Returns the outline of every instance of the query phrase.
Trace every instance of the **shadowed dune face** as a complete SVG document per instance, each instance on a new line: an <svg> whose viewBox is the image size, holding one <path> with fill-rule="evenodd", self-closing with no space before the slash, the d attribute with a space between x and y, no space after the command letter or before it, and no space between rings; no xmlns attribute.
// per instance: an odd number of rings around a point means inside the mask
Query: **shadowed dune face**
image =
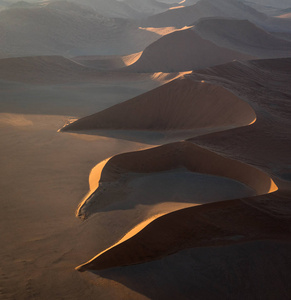
<svg viewBox="0 0 291 300"><path fill-rule="evenodd" d="M252 55L262 58L267 58L286 57L291 56L291 43L285 40L279 38L263 30L247 20L223 19L219 18L200 19L193 29L202 37L213 42L219 46L224 47Z"/></svg>
<svg viewBox="0 0 291 300"><path fill-rule="evenodd" d="M163 13L152 16L146 19L143 23L144 27L152 26L153 27L167 27L171 26L180 27L188 26L196 22L202 18L220 17L225 18L233 18L241 20L247 20L271 32L290 32L291 28L291 22L287 19L281 19L269 17L266 15L247 5L241 1L233 0L218 0L214 1L208 0L202 0L191 6L179 8L174 10L169 10Z"/></svg>
<svg viewBox="0 0 291 300"><path fill-rule="evenodd" d="M85 264L76 269L82 272L88 270L101 270L116 267L136 264L158 259L188 248L218 246L242 243L253 240L271 240L290 239L289 223L288 219L281 218L257 209L244 203L241 199L187 208L167 214L156 219L143 228L135 235L119 244L119 243L101 253Z"/></svg>
<svg viewBox="0 0 291 300"><path fill-rule="evenodd" d="M255 112L248 104L229 91L221 87L203 82L196 82L186 77L175 80L154 90L103 111L81 119L63 128L62 131L73 131L103 129L148 130L152 131L189 130L204 128L226 127L229 126L234 127L248 125L256 120Z"/></svg>
<svg viewBox="0 0 291 300"><path fill-rule="evenodd" d="M168 72L195 70L205 68L216 65L221 64L235 60L246 60L253 59L256 57L236 51L221 47L208 40L202 38L191 29L186 29L184 30L176 31L161 38L150 45L144 50L140 58L132 65L123 70L134 72L159 72L157 71Z"/></svg>

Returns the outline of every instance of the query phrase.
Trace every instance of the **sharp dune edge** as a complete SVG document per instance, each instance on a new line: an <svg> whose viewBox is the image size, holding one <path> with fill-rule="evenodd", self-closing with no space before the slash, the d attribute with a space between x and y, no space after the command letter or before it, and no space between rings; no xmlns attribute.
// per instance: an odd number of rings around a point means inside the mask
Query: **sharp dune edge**
<svg viewBox="0 0 291 300"><path fill-rule="evenodd" d="M195 82L189 77L182 77L149 92L93 115L78 120L62 128L62 131L78 131L83 130L106 129L148 130L155 131L183 130L205 128L211 128L227 126L237 127L238 126L248 125L254 122L256 118L255 113L251 106L226 89L222 87L204 82Z"/></svg>
<svg viewBox="0 0 291 300"><path fill-rule="evenodd" d="M231 159L225 158L210 151L197 146L189 142L178 142L140 151L120 154L106 160L97 165L91 172L89 179L90 185L90 191L86 196L79 206L76 213L77 216L84 219L94 213L93 207L98 203L98 193L96 197L92 194L97 191L100 183L104 187L107 183L109 190L111 184L117 184L125 174L135 173L142 174L146 174L174 170L180 168L184 168L192 172L211 175L219 176L232 179L240 182L252 188L257 195L266 194L276 191L277 187L269 175L253 167Z"/></svg>
<svg viewBox="0 0 291 300"><path fill-rule="evenodd" d="M182 166L191 171L222 176L232 178L244 183L255 189L257 195L264 195L270 193L275 196L259 196L242 200L236 200L204 205L180 210L150 220L147 226L128 234L122 241L105 250L88 262L78 267L78 271L99 270L120 266L135 264L161 258L186 248L215 245L216 246L262 239L287 239L291 236L288 230L288 219L281 219L281 215L261 208L258 204L270 198L270 207L278 201L285 201L289 196L289 192L280 191L269 175L251 166L229 158L231 154L227 151L227 156L222 156L206 149L192 143L193 142L212 147L216 151L223 153L223 148L213 147L213 143L206 143L216 137L234 134L239 137L235 132L253 131L257 133L257 142L266 145L262 138L266 139L265 135L260 132L268 123L284 128L288 122L284 113L278 120L278 113L283 111L279 104L284 102L284 96L288 98L288 94L280 94L282 86L285 88L290 79L289 69L290 59L274 59L272 60L258 60L245 63L241 62L236 62L196 72L191 75L196 81L190 80L196 88L204 83L196 83L202 79L208 82L214 82L222 87L231 87L235 93L240 95L255 108L258 120L252 125L212 134L200 137L195 138L188 142L181 142L165 145L142 151L121 154L113 157L103 166L100 176L100 183L117 182L126 172L143 173L160 172L166 170L178 168ZM202 210L207 214L213 209L218 212L219 219L206 222L193 217ZM272 109L265 106L276 90L278 98L278 106ZM79 206L79 216L91 214L84 201L84 207ZM236 220L227 222L221 217L226 211L228 215L236 216ZM277 134L270 133L269 138L273 141L269 147L273 149L273 155L277 153L272 144ZM284 163L288 157L287 152L283 152L279 159ZM270 76L274 78L274 86L265 80ZM257 88L261 86L259 97L252 91ZM265 109L269 109L269 118L265 117ZM238 146L246 150L242 145L238 141ZM265 155L272 155L269 151L265 151ZM175 82L167 84L167 89ZM236 138L232 136L227 143ZM251 152L244 157L250 158ZM249 229L245 224L246 219L246 224L251 224ZM251 160L255 166L258 162ZM284 129L281 136L284 140ZM253 156L259 162L259 157ZM212 237L210 240L206 232ZM94 202L94 198L88 200ZM198 225L200 221L204 225Z"/></svg>
<svg viewBox="0 0 291 300"><path fill-rule="evenodd" d="M123 69L124 71L137 72L154 72L159 71L166 72L170 72L201 69L228 62L235 60L248 60L256 58L256 57L226 48L218 46L212 42L202 38L191 29L186 29L184 30L176 31L161 38L150 45L144 50L140 58L135 63ZM177 46L172 47L173 43Z"/></svg>

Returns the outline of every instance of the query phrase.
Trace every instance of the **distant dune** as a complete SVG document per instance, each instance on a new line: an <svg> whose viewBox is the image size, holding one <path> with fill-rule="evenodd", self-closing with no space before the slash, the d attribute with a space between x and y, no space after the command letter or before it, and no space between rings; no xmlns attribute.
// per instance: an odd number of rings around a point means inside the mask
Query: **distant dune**
<svg viewBox="0 0 291 300"><path fill-rule="evenodd" d="M146 81L146 80L164 83L168 82L180 76L180 73L165 74L167 73L140 74L109 72L100 72L91 68L89 68L76 62L61 56L34 56L32 57L23 57L0 59L0 79L6 81L11 81L34 84L42 84L46 85L53 84L59 84L71 82L96 82L100 83L114 80L123 81Z"/></svg>
<svg viewBox="0 0 291 300"><path fill-rule="evenodd" d="M286 57L291 56L291 42L284 40L278 38L258 27L247 20L222 19L218 18L208 18L206 19L202 19L195 24L194 30L203 38L211 41L220 46L244 53L262 58L269 58Z"/></svg>
<svg viewBox="0 0 291 300"><path fill-rule="evenodd" d="M232 126L240 126L247 125L253 122L256 118L254 111L249 105L227 90L218 86L202 82L196 82L187 77L178 79L149 92L93 115L81 119L63 128L62 131L71 131L101 129L117 129L140 130L185 130L211 127Z"/></svg>
<svg viewBox="0 0 291 300"><path fill-rule="evenodd" d="M180 27L191 25L202 18L217 17L232 18L236 19L247 20L269 31L286 32L291 32L291 22L288 20L279 20L276 18L269 17L242 2L235 0L202 0L193 5L173 10L170 10L163 13L152 16L146 19L142 24L146 27L152 26L153 27L166 27L171 26Z"/></svg>
<svg viewBox="0 0 291 300"><path fill-rule="evenodd" d="M142 54L142 52L137 52L139 53L136 53L124 56L86 56L74 57L73 60L85 66L87 66L91 68L95 68L101 70L114 70L122 68L131 65L137 61L140 57Z"/></svg>
<svg viewBox="0 0 291 300"><path fill-rule="evenodd" d="M1 40L0 51L9 54L9 56L54 55L72 56L83 55L122 55L141 51L148 45L157 39L160 35L137 28L139 27L130 20L104 17L94 10L81 6L71 2L62 1L58 2L53 2L48 5L24 8L11 8L0 12L0 32Z"/></svg>
<svg viewBox="0 0 291 300"><path fill-rule="evenodd" d="M202 38L190 28L172 33L161 38L147 47L143 52L140 58L133 64L125 69L126 71L137 72L154 72L158 71L167 72L195 70L229 62L233 60L247 60L252 59L255 57L243 53L218 46L210 41Z"/></svg>

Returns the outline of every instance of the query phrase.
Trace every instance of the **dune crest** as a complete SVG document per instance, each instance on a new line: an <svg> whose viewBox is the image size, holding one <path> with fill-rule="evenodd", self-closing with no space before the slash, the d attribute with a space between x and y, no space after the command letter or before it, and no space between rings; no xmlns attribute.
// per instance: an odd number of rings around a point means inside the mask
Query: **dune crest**
<svg viewBox="0 0 291 300"><path fill-rule="evenodd" d="M158 88L132 99L90 116L78 120L64 127L61 131L73 131L103 129L116 129L160 131L196 130L203 128L234 127L248 125L256 119L255 113L251 106L229 91L222 87L204 82L200 82L194 81L186 75Z"/></svg>
<svg viewBox="0 0 291 300"><path fill-rule="evenodd" d="M140 58L133 64L124 69L124 71L139 72L154 72L159 71L166 72L185 71L201 69L228 62L236 59L239 60L246 60L253 59L256 57L223 47L217 45L212 42L201 37L189 27L185 27L186 29L176 31L164 36L145 48Z"/></svg>
<svg viewBox="0 0 291 300"><path fill-rule="evenodd" d="M96 211L94 207L98 204L99 194L104 189L110 190L115 186L125 185L122 180L126 174L138 173L143 174L148 174L184 168L191 172L219 176L232 179L242 183L254 189L257 195L265 194L273 192L278 189L276 185L270 177L265 173L255 168L237 161L226 158L208 150L195 145L189 142L178 142L153 148L127 153L117 155L100 163L92 170L89 181L95 183L90 185L90 192L79 205L76 215L81 218L86 218ZM96 180L99 180L97 184Z"/></svg>

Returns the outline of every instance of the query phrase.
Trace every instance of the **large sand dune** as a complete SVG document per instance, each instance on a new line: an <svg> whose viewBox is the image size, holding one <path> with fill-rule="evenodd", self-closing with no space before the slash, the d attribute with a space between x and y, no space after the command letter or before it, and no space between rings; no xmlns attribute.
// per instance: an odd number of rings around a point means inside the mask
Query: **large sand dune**
<svg viewBox="0 0 291 300"><path fill-rule="evenodd" d="M227 90L218 86L209 84L204 82L196 82L190 79L181 77L163 86L125 102L93 115L81 119L63 128L62 131L73 131L99 129L116 129L139 130L161 131L178 130L194 130L204 128L212 128L240 126L247 125L253 122L256 118L254 111L249 105Z"/></svg>
<svg viewBox="0 0 291 300"><path fill-rule="evenodd" d="M202 19L195 24L194 30L203 38L211 41L220 46L259 57L262 58L266 58L287 57L291 56L291 43L285 40L280 39L256 26L247 20L222 19L216 18L210 18L208 19Z"/></svg>
<svg viewBox="0 0 291 300"><path fill-rule="evenodd" d="M188 248L199 247L209 247L235 244L249 241L264 240L290 240L290 222L283 217L265 212L246 204L241 200L233 200L183 209L157 218L135 235L124 241L101 253L87 263L78 267L78 271L95 270L99 270L116 267L136 264L158 259Z"/></svg>
<svg viewBox="0 0 291 300"><path fill-rule="evenodd" d="M218 46L212 42L202 38L191 29L187 29L171 33L161 38L150 45L144 50L140 58L135 63L124 69L124 70L134 72L155 72L153 71L169 72L195 70L212 66L232 61L237 59L244 60L251 59L255 57L243 53Z"/></svg>
<svg viewBox="0 0 291 300"><path fill-rule="evenodd" d="M235 180L244 184L253 189L256 194L264 194L275 191L277 187L269 176L259 170L236 161L225 158L205 149L196 146L188 142L182 142L178 143L174 143L142 151L121 154L113 157L101 163L91 172L90 179L90 183L91 191L80 205L77 211L77 217L86 218L96 212L101 208L101 202L102 194L106 193L106 190L114 190L114 186L122 186L118 193L121 195L129 191L124 187L128 185L125 180L131 174L149 174L169 171L170 170L179 170L179 168L184 168L191 172L218 176ZM180 194L181 202L186 202L187 197L183 198L181 190ZM103 205L107 206L112 203L107 198L107 202ZM117 193L116 191L110 196L116 198ZM219 196L214 201L222 200ZM160 202L166 201L161 197ZM238 197L234 192L233 197ZM177 182L179 177L176 173ZM193 185L196 180L194 176ZM194 205L195 204L197 200L193 200ZM158 179L162 182L162 178Z"/></svg>
<svg viewBox="0 0 291 300"><path fill-rule="evenodd" d="M47 4L49 5L24 8L11 8L0 12L0 28L1 42L0 51L13 56L40 55L66 55L64 56L80 55L127 54L141 51L148 45L160 37L157 34L140 29L130 21L125 19L116 19L104 17L93 10L82 7L70 2L61 1Z"/></svg>

